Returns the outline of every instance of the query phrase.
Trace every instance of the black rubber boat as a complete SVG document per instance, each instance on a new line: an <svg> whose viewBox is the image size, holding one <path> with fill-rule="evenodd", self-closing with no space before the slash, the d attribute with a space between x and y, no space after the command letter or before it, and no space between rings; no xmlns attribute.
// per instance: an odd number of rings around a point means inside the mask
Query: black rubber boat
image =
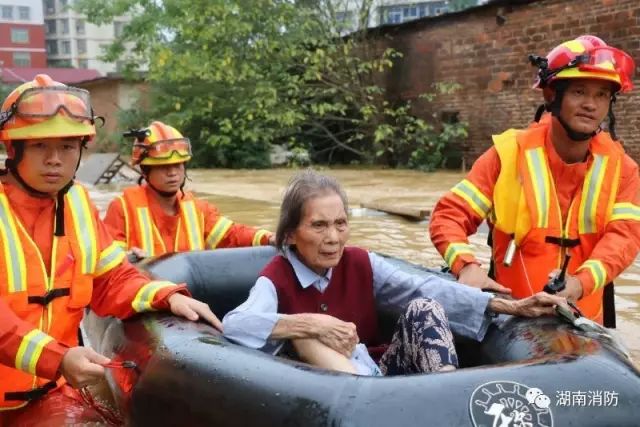
<svg viewBox="0 0 640 427"><path fill-rule="evenodd" d="M640 373L631 362L624 349L606 332L583 332L559 317L530 320L512 318L491 327L482 344L461 340L457 343L462 369L448 373L379 378L354 376L317 369L308 365L232 344L206 324L185 321L165 314L151 313L124 322L88 315L83 324L85 336L94 348L117 361L135 361L137 369L109 369L108 380L118 405L131 426L150 426L448 426L638 426L640 422ZM275 253L274 249L264 247L174 254L155 261L145 267L156 276L186 283L195 297L209 303L214 312L220 317L243 301L262 267ZM381 313L381 326L390 337L398 313ZM408 270L428 274L412 265L394 260Z"/></svg>

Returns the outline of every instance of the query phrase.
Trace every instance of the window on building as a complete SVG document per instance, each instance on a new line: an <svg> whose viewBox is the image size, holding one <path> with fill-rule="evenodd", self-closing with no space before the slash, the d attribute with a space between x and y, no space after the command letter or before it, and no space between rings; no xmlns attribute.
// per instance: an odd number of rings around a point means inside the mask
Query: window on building
<svg viewBox="0 0 640 427"><path fill-rule="evenodd" d="M86 53L87 49L87 44L86 40L82 39L78 39L77 42L77 46L78 54L82 54Z"/></svg>
<svg viewBox="0 0 640 427"><path fill-rule="evenodd" d="M13 65L16 67L30 67L31 65L31 54L28 52L13 52Z"/></svg>
<svg viewBox="0 0 640 427"><path fill-rule="evenodd" d="M56 11L55 4L55 0L44 0L44 5L45 13L50 14L54 14Z"/></svg>
<svg viewBox="0 0 640 427"><path fill-rule="evenodd" d="M67 19L62 19L60 20L62 29L62 34L68 34L69 32L69 20Z"/></svg>
<svg viewBox="0 0 640 427"><path fill-rule="evenodd" d="M86 59L79 59L78 62L78 68L87 69L88 67L88 60Z"/></svg>
<svg viewBox="0 0 640 427"><path fill-rule="evenodd" d="M425 2L418 3L403 5L398 5L382 8L381 21L384 24L396 24L416 19L430 15L429 7L429 3ZM441 10L440 14L446 12L446 7L443 2L436 10Z"/></svg>
<svg viewBox="0 0 640 427"><path fill-rule="evenodd" d="M5 5L1 6L2 19L8 20L12 20L13 18L13 6L10 6Z"/></svg>
<svg viewBox="0 0 640 427"><path fill-rule="evenodd" d="M57 40L47 40L46 43L46 50L49 55L57 55L58 53L58 47Z"/></svg>
<svg viewBox="0 0 640 427"><path fill-rule="evenodd" d="M29 21L30 19L30 7L26 6L19 6L18 9L19 18L20 20Z"/></svg>
<svg viewBox="0 0 640 427"><path fill-rule="evenodd" d="M116 22L113 23L114 27L114 36L116 37L120 37L122 34L124 26L124 24L125 23L116 21Z"/></svg>
<svg viewBox="0 0 640 427"><path fill-rule="evenodd" d="M62 9L66 8L68 4L68 0L60 0L61 9Z"/></svg>
<svg viewBox="0 0 640 427"><path fill-rule="evenodd" d="M63 40L61 43L61 46L62 54L70 54L71 52L71 42L67 40Z"/></svg>
<svg viewBox="0 0 640 427"><path fill-rule="evenodd" d="M56 34L57 30L56 24L56 20L55 19L51 19L49 20L45 20L46 30L47 34Z"/></svg>
<svg viewBox="0 0 640 427"><path fill-rule="evenodd" d="M21 28L11 28L11 42L14 43L28 43L29 41L29 33L27 29Z"/></svg>
<svg viewBox="0 0 640 427"><path fill-rule="evenodd" d="M82 19L78 19L75 23L76 30L76 34L85 34L85 21Z"/></svg>

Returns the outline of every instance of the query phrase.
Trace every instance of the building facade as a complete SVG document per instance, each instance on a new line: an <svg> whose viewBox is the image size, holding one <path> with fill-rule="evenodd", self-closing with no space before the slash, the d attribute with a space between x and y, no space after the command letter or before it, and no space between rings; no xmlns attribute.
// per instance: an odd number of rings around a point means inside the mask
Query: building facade
<svg viewBox="0 0 640 427"><path fill-rule="evenodd" d="M488 0L458 0L458 4L451 0L347 0L330 0L331 5L335 13L336 20L342 23L345 33L358 29L359 15L365 2L371 2L367 24L368 28L391 24L399 24L425 17L441 15L461 7L469 7L484 3Z"/></svg>
<svg viewBox="0 0 640 427"><path fill-rule="evenodd" d="M118 18L113 23L99 26L87 22L86 17L72 10L72 0L42 0L44 16L44 25L49 67L68 67L96 69L103 75L117 70L117 64L104 62L99 59L103 54L105 50L122 31L127 22L127 18Z"/></svg>
<svg viewBox="0 0 640 427"><path fill-rule="evenodd" d="M46 57L43 21L43 12L41 0L0 0L0 71L5 67L19 68L40 67L46 67Z"/></svg>

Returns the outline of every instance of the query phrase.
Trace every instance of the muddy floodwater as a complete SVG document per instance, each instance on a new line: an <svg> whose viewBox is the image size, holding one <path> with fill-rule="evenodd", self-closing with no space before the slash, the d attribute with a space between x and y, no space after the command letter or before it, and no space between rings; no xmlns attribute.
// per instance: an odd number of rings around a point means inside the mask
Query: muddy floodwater
<svg viewBox="0 0 640 427"><path fill-rule="evenodd" d="M464 176L458 172L438 172L429 174L411 171L344 169L328 169L324 172L339 179L346 191L350 202L351 244L360 246L430 267L444 266L444 261L431 243L428 234L428 220L412 221L370 209L361 208L361 204L375 204L418 210L432 208L439 197ZM296 171L291 169L257 170L188 170L192 181L187 185L200 196L214 203L224 215L237 222L275 230L280 200L287 181ZM640 324L640 261L636 260L616 281L616 305L618 316L618 333L633 355L636 365L640 360L640 338L638 331ZM481 262L486 266L490 255L486 242L486 234L481 231L470 239ZM100 208L104 209L109 200L117 194L118 186L100 187L94 195Z"/></svg>

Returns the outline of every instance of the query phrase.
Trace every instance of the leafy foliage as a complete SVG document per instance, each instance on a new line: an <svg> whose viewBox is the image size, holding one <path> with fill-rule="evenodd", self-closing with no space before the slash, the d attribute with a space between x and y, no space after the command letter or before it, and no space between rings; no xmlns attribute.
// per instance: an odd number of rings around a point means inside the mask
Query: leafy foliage
<svg viewBox="0 0 640 427"><path fill-rule="evenodd" d="M267 167L270 144L284 144L296 151L307 150L315 161L332 162L336 160L418 167L431 170L448 138L462 137L464 133L449 132L444 138L435 127L412 115L411 103L390 103L378 82L402 55L391 49L381 49L367 39L364 31L356 31L344 38L346 31L366 27L373 1L365 0L358 12L347 21L338 1L318 0L107 0L99 3L92 0L79 0L75 7L97 24L109 23L117 16L130 16L131 20L115 43L105 51L105 60L124 61L126 71L148 68L147 77L152 86L149 115L136 112L126 115L129 126L131 119L155 118L170 123L192 139L194 152L194 163L198 166L249 167Z"/></svg>

